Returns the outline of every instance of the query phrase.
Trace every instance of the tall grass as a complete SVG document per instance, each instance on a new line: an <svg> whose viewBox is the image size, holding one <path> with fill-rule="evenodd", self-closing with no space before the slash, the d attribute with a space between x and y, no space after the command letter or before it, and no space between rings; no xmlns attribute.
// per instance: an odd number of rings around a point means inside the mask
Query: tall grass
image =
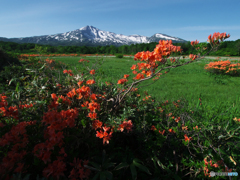
<svg viewBox="0 0 240 180"><path fill-rule="evenodd" d="M145 81L139 85L140 89L140 94L143 95L143 92L146 91L153 97L157 99L173 101L175 99L182 97L186 98L190 102L189 106L195 106L201 96L203 104L206 104L210 107L218 106L221 102L222 103L229 107L234 107L240 110L240 96L239 92L240 82L240 77L233 77L226 75L217 75L213 76L204 69L204 66L214 60L208 59L204 59L200 61L195 63L191 63L184 66L178 67L170 70L170 72L162 75L159 80L150 85L147 85L153 82L153 80ZM105 57L102 65L98 71L96 71L96 77L101 77L100 81L105 84L106 81L116 84L119 79L122 78L123 74L128 74L133 77L132 71L130 68L133 64L142 63L141 61L134 61L133 58L124 57L124 58L120 60L114 57ZM51 58L57 61L60 61L69 65L69 69L73 69L73 73L78 73L74 68L80 68L82 64L78 63L80 57L57 57L55 58ZM84 59L89 60L90 68L96 57L84 57ZM129 81L130 83L134 81Z"/></svg>

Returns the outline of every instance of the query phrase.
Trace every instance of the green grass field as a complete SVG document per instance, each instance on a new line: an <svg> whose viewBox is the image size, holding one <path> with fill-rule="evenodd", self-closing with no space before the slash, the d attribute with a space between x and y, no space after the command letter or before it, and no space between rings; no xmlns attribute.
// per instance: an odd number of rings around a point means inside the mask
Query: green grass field
<svg viewBox="0 0 240 180"><path fill-rule="evenodd" d="M213 76L209 76L204 69L204 66L214 60L205 58L199 62L192 63L179 67L170 70L169 74L164 74L164 69L163 74L154 84L147 85L155 81L151 79L139 84L138 87L146 85L146 86L139 89L142 96L144 91L146 91L153 97L157 99L165 100L169 100L170 102L178 100L178 98L182 97L186 98L189 102L190 106L196 105L200 96L202 100L203 105L208 105L212 107L217 106L221 103L225 104L228 107L235 107L240 109L240 92L239 94L240 81L239 77L223 76L217 78ZM101 77L100 81L105 84L106 81L116 84L119 79L123 78L123 74L129 74L129 82L126 84L133 82L131 79L135 76L130 68L134 64L142 61L134 61L132 57L125 57L122 59L118 59L114 57L103 57L103 63L96 72L96 77ZM69 69L72 69L74 74L77 74L77 72L74 68L79 69L82 65L78 62L82 57L54 57L49 59L51 59L65 63L69 65ZM85 57L83 58L90 61L89 65L90 69L96 69L95 63L94 63L97 57ZM122 86L118 85L120 87Z"/></svg>

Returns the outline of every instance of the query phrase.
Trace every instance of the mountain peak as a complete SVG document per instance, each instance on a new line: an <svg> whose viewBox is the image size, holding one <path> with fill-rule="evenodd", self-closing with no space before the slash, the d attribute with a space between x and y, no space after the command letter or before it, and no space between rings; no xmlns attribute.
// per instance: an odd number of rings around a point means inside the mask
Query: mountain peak
<svg viewBox="0 0 240 180"><path fill-rule="evenodd" d="M117 34L112 32L106 31L101 30L93 26L86 25L88 26L86 26L76 30L63 33L59 34L40 36L20 38L15 38L7 39L7 38L3 41L10 41L20 43L31 43L51 45L68 45L68 46L72 45L83 46L83 45L90 46L99 46L113 45L118 46L135 44L142 43L159 42L159 40L172 40L174 44L174 42L186 42L185 40L171 36L165 34L157 33L150 37L148 37L136 34L131 35L127 36L122 34Z"/></svg>
<svg viewBox="0 0 240 180"><path fill-rule="evenodd" d="M91 26L87 25L87 26L81 28L78 30L87 30L98 29L95 27Z"/></svg>

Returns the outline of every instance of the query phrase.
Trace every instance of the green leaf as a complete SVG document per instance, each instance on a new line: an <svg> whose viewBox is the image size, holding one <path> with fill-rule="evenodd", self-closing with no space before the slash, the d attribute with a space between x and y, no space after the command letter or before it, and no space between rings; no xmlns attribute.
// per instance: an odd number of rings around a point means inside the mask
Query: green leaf
<svg viewBox="0 0 240 180"><path fill-rule="evenodd" d="M45 67L46 63L44 63L44 64L39 70L43 69Z"/></svg>
<svg viewBox="0 0 240 180"><path fill-rule="evenodd" d="M181 179L178 175L174 174L171 175L173 176L175 180L181 180Z"/></svg>
<svg viewBox="0 0 240 180"><path fill-rule="evenodd" d="M151 175L151 174L148 169L144 166L138 163L134 160L133 159L133 164L139 168L141 170Z"/></svg>
<svg viewBox="0 0 240 180"><path fill-rule="evenodd" d="M16 91L18 94L19 90L19 82L17 82Z"/></svg>
<svg viewBox="0 0 240 180"><path fill-rule="evenodd" d="M98 172L94 177L92 180L97 180L99 175L100 175L100 172Z"/></svg>
<svg viewBox="0 0 240 180"><path fill-rule="evenodd" d="M106 169L115 165L115 163L105 163L103 166L104 169Z"/></svg>
<svg viewBox="0 0 240 180"><path fill-rule="evenodd" d="M10 80L9 85L14 81L18 80L16 79L18 78L14 78Z"/></svg>
<svg viewBox="0 0 240 180"><path fill-rule="evenodd" d="M106 155L106 151L104 150L103 149L102 156L102 166L104 163Z"/></svg>
<svg viewBox="0 0 240 180"><path fill-rule="evenodd" d="M43 104L46 102L44 101L35 101L36 103Z"/></svg>
<svg viewBox="0 0 240 180"><path fill-rule="evenodd" d="M106 177L105 172L106 171L100 173L100 180L106 180Z"/></svg>
<svg viewBox="0 0 240 180"><path fill-rule="evenodd" d="M100 171L101 169L99 167L99 169L91 167L92 166L85 165L83 166L91 170L96 171Z"/></svg>
<svg viewBox="0 0 240 180"><path fill-rule="evenodd" d="M39 165L40 161L38 158L34 157L34 163L32 164L36 165Z"/></svg>
<svg viewBox="0 0 240 180"><path fill-rule="evenodd" d="M105 176L106 174L107 179L112 180L112 176L113 176L111 172L107 171L105 171Z"/></svg>
<svg viewBox="0 0 240 180"><path fill-rule="evenodd" d="M133 180L136 180L137 176L137 172L135 167L134 164L131 164L130 167L132 175Z"/></svg>
<svg viewBox="0 0 240 180"><path fill-rule="evenodd" d="M149 168L147 168L144 166L136 162L133 164L143 171L151 175L152 175L148 169Z"/></svg>
<svg viewBox="0 0 240 180"><path fill-rule="evenodd" d="M121 163L117 166L116 165L115 170L117 170L128 167L130 165L125 162L123 162Z"/></svg>

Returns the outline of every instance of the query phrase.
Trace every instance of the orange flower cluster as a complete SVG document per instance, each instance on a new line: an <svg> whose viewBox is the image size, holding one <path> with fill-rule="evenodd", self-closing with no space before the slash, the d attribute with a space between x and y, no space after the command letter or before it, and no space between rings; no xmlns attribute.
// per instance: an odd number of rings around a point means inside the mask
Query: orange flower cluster
<svg viewBox="0 0 240 180"><path fill-rule="evenodd" d="M198 130L202 128L198 128L198 126L192 128Z"/></svg>
<svg viewBox="0 0 240 180"><path fill-rule="evenodd" d="M186 125L185 127L183 123L182 126L182 130L188 130L188 127Z"/></svg>
<svg viewBox="0 0 240 180"><path fill-rule="evenodd" d="M189 57L190 59L194 60L199 56L191 54L190 54Z"/></svg>
<svg viewBox="0 0 240 180"><path fill-rule="evenodd" d="M78 115L78 111L76 108L63 111L59 112L56 110L52 110L52 108L57 108L61 99L61 103L66 103L71 104L71 101L62 95L57 97L56 94L51 94L53 101L49 107L49 111L44 114L42 122L49 126L44 133L44 138L48 140L46 142L35 145L33 152L35 156L44 161L44 163L50 162L47 167L43 171L43 175L48 178L51 175L55 177L64 176L63 171L66 171L66 165L63 161L64 157L67 157L67 155L62 147L58 154L62 154L65 156L58 156L57 159L59 159L51 163L51 150L53 150L55 145L62 146L64 142L63 141L64 136L62 130L67 126L71 127L75 127L75 120ZM13 169L15 161L19 161L21 157L25 156L26 152L25 151L17 153L17 146L25 147L27 143L27 135L23 133L27 131L23 128L28 124L35 125L36 121L34 122L22 122L17 125L16 128L13 127L9 134L5 134L1 140L1 146L4 146L11 142L15 142L16 140L16 145L13 147L13 151L8 153L13 153L15 154L14 159L11 159L9 155L3 159L5 165L1 165L1 173L3 173L2 170L4 171ZM90 104L88 101L84 104L88 106L89 110L93 112L97 109L99 110L100 106L96 103L92 101ZM86 90L91 90L82 86L83 89L73 90L68 93L68 96L71 97L76 93L82 93ZM18 162L18 167L15 168L14 172L22 172L24 164ZM1 99L1 106L7 105L6 98L8 97L0 95ZM88 170L83 172L79 172L81 177L87 177L91 171ZM75 176L76 178L77 174L74 169L71 172L70 177ZM96 100L96 95L93 94L89 97L93 100ZM17 134L23 134L24 137L23 139L19 139ZM82 170L84 169L79 165L78 165L77 169ZM30 106L24 105L20 107L32 107ZM3 125L1 122L1 128ZM17 142L23 142L22 144ZM15 139L14 141L13 136Z"/></svg>
<svg viewBox="0 0 240 180"><path fill-rule="evenodd" d="M97 132L96 137L102 138L103 140L103 144L107 143L108 145L109 143L109 141L112 136L112 135L114 128L114 127L110 129L110 127L106 127L106 124L103 128L102 126L102 122L98 120L94 120L92 126L95 130L102 127L103 131L102 130L98 131L95 132ZM128 134L130 130L131 131L132 131L132 127L133 127L131 120L127 121L123 121L123 123L119 125L120 126L116 129L122 132L124 131L124 127L127 131ZM110 131L110 132L107 131L111 130Z"/></svg>
<svg viewBox="0 0 240 180"><path fill-rule="evenodd" d="M235 117L233 120L237 122L240 122L240 118L238 119Z"/></svg>
<svg viewBox="0 0 240 180"><path fill-rule="evenodd" d="M180 121L180 117L176 118L175 117L175 122L179 123L178 122ZM173 116L173 118L174 118L174 117Z"/></svg>
<svg viewBox="0 0 240 180"><path fill-rule="evenodd" d="M185 133L184 137L186 142L187 141L190 142L188 141L192 140L192 138L187 136Z"/></svg>
<svg viewBox="0 0 240 180"><path fill-rule="evenodd" d="M54 60L51 60L47 58L45 61L49 64L51 64L55 62Z"/></svg>
<svg viewBox="0 0 240 180"><path fill-rule="evenodd" d="M144 101L148 100L151 96L147 96L142 100Z"/></svg>
<svg viewBox="0 0 240 180"><path fill-rule="evenodd" d="M94 69L90 71L90 74L93 75L95 74L95 70Z"/></svg>
<svg viewBox="0 0 240 180"><path fill-rule="evenodd" d="M144 79L144 74L148 77L152 75L152 73L150 70L146 71L146 69L154 68L153 69L153 74L158 66L156 63L157 61L163 63L163 64L167 61L165 58L169 57L172 52L177 52L181 51L180 46L176 46L172 45L172 41L164 41L160 40L159 43L154 50L155 51L150 52L148 51L144 52L139 52L134 56L134 60L139 60L148 62L146 63L138 63L138 67L139 71L140 70L144 69L141 73L137 73L136 68L137 68L136 64L131 67L131 70L134 70L133 73L138 75L134 78L132 79ZM175 62L173 59L172 62ZM157 75L160 76L160 74Z"/></svg>
<svg viewBox="0 0 240 180"><path fill-rule="evenodd" d="M95 81L93 80L90 80L86 81L86 83L87 84L91 85L95 83Z"/></svg>
<svg viewBox="0 0 240 180"><path fill-rule="evenodd" d="M64 70L63 73L66 73L70 75L71 76L73 76L72 70Z"/></svg>
<svg viewBox="0 0 240 180"><path fill-rule="evenodd" d="M126 132L129 133L129 131L132 131L132 126L133 128L132 121L131 120L127 121L123 121L123 123L118 126L120 127L116 129L119 130L122 132L123 132L124 128L128 131Z"/></svg>
<svg viewBox="0 0 240 180"><path fill-rule="evenodd" d="M129 75L125 74L123 78L123 79L118 80L118 83L116 84L125 84L123 83L128 82L127 77L128 79ZM107 85L108 85L108 84L107 83Z"/></svg>
<svg viewBox="0 0 240 180"><path fill-rule="evenodd" d="M107 86L111 85L111 83L105 82Z"/></svg>
<svg viewBox="0 0 240 180"><path fill-rule="evenodd" d="M167 130L171 133L177 133L172 129Z"/></svg>
<svg viewBox="0 0 240 180"><path fill-rule="evenodd" d="M1 113L3 117L13 117L15 119L19 119L18 114L18 108L15 106L11 106L7 108L8 104L6 100L7 98L8 97L1 94L0 95L0 115ZM34 107L33 106L33 104L27 105L29 104L21 104L21 103L20 101L19 108L19 109L28 108ZM0 124L2 124L1 122Z"/></svg>
<svg viewBox="0 0 240 180"><path fill-rule="evenodd" d="M77 62L81 63L82 62L86 62L84 61L89 62L89 60L81 59Z"/></svg>
<svg viewBox="0 0 240 180"><path fill-rule="evenodd" d="M108 133L107 131L111 130L110 129L110 127L105 127L107 126L103 127L102 127L104 131L105 132L101 131L103 130L97 131L96 137L102 138L103 140L103 144L107 143L108 145L109 143L109 141L112 136L113 131L112 130Z"/></svg>
<svg viewBox="0 0 240 180"><path fill-rule="evenodd" d="M222 41L230 37L230 34L226 35L226 31L225 33L218 33L220 32L216 33L216 31L213 35L209 35L208 38L208 40L207 40L209 43L214 45L219 44L219 40Z"/></svg>
<svg viewBox="0 0 240 180"><path fill-rule="evenodd" d="M229 73L230 71L236 73L238 69L239 71L240 69L240 63L235 64L231 64L231 63L228 59L227 61L223 61L211 62L210 63L206 65L204 69L216 69L222 71L226 71L224 72Z"/></svg>
<svg viewBox="0 0 240 180"><path fill-rule="evenodd" d="M191 41L191 45L194 46L198 44L200 42L196 40L197 41Z"/></svg>
<svg viewBox="0 0 240 180"><path fill-rule="evenodd" d="M172 103L176 106L174 107L178 107L180 106L176 103L174 102Z"/></svg>
<svg viewBox="0 0 240 180"><path fill-rule="evenodd" d="M218 162L213 164L213 162L211 159L208 163L207 158L208 157L204 158L204 164L205 164L203 168L204 172L205 177L206 176L211 177L209 171L208 167L210 164L210 167L219 168L217 167L224 166L224 165L222 160L216 161ZM232 172L232 169L228 169L226 166L225 169L222 169L223 172Z"/></svg>
<svg viewBox="0 0 240 180"><path fill-rule="evenodd" d="M212 37L212 35L209 35L208 40L207 40L210 44L215 45L219 44L219 40L223 41L224 40L230 37L229 33L227 36L226 33L219 33L219 32L217 33L215 32ZM199 57L196 55L190 54L189 57L190 59L194 60ZM191 41L191 45L194 46L200 42L196 40L197 41ZM198 48L200 47L196 48L198 50L201 48ZM205 50L208 48L202 48Z"/></svg>
<svg viewBox="0 0 240 180"><path fill-rule="evenodd" d="M151 61L149 62L159 61L161 62L165 56L168 57L171 53L172 52L177 52L181 51L180 46L176 46L172 45L172 41L170 40L169 42L168 40L166 41L160 40L158 45L156 45L156 47L153 52L145 51L147 52L139 52L134 56L134 60L138 60L140 59L142 61Z"/></svg>
<svg viewBox="0 0 240 180"><path fill-rule="evenodd" d="M131 91L133 92L138 90L138 88L133 88Z"/></svg>
<svg viewBox="0 0 240 180"><path fill-rule="evenodd" d="M122 79L118 80L118 83L116 84L123 84L129 80L126 79Z"/></svg>

